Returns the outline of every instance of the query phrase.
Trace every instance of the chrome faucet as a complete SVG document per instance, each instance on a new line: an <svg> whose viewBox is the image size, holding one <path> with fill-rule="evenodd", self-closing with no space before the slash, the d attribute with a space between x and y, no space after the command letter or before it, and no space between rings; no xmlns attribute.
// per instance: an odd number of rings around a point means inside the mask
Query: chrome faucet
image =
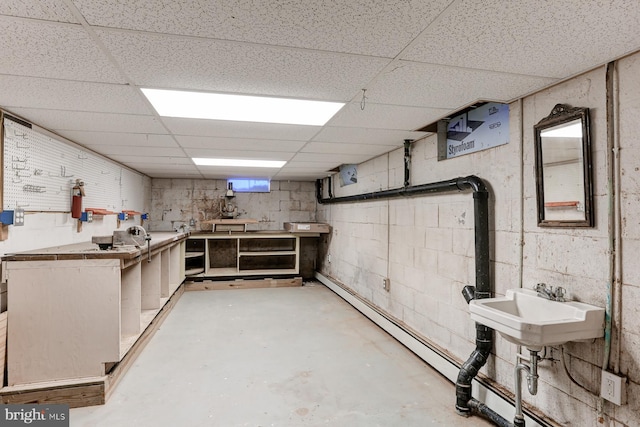
<svg viewBox="0 0 640 427"><path fill-rule="evenodd" d="M561 287L554 288L553 286L548 286L543 283L539 283L535 285L534 289L540 297L548 299L553 301L564 302L565 300L564 295L565 297L565 289Z"/></svg>

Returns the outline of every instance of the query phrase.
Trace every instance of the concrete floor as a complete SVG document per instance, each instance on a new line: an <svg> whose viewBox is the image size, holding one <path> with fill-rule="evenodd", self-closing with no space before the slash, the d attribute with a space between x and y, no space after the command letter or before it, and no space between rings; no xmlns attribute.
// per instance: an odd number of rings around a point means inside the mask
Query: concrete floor
<svg viewBox="0 0 640 427"><path fill-rule="evenodd" d="M490 426L479 417L463 418L456 415L454 409L455 387L417 357L324 286L317 284L298 288L282 288L186 292L115 390L106 405L71 409L70 426L155 426L225 426L343 426L347 427L400 426Z"/></svg>

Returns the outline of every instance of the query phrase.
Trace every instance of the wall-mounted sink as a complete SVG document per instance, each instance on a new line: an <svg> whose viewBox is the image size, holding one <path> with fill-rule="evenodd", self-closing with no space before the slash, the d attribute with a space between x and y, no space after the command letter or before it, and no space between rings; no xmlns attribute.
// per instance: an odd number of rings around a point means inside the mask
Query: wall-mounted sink
<svg viewBox="0 0 640 427"><path fill-rule="evenodd" d="M533 350L540 350L543 346L557 345L571 341L591 339L604 336L604 308L574 301L561 302L549 300L538 296L537 292L526 289L509 289L504 297L490 298L470 301L469 306L472 319L499 332L505 339L515 344L521 345Z"/></svg>

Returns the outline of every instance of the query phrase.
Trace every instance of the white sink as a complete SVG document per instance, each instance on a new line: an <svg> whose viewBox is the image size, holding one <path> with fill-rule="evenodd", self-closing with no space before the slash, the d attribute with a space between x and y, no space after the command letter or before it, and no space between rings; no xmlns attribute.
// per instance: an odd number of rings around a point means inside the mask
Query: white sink
<svg viewBox="0 0 640 427"><path fill-rule="evenodd" d="M573 301L562 302L552 301L538 296L536 291L525 289L508 289L505 297L501 297L473 300L469 304L472 319L499 332L505 339L515 344L521 345L533 350L539 350L545 346L558 345L569 341L584 340L602 337L604 333L604 308Z"/></svg>

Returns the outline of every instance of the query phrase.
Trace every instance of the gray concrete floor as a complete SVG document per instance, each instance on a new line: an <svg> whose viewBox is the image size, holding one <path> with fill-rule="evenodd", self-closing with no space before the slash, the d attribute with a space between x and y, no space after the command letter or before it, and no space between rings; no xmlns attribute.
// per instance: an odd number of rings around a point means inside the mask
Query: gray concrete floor
<svg viewBox="0 0 640 427"><path fill-rule="evenodd" d="M398 426L487 426L491 424L477 417L461 418L454 411L455 387L412 353L320 283L299 288L282 288L186 292L120 383L104 406L71 409L70 426L174 426L178 427L205 426L233 427L238 426L343 426L347 427Z"/></svg>

